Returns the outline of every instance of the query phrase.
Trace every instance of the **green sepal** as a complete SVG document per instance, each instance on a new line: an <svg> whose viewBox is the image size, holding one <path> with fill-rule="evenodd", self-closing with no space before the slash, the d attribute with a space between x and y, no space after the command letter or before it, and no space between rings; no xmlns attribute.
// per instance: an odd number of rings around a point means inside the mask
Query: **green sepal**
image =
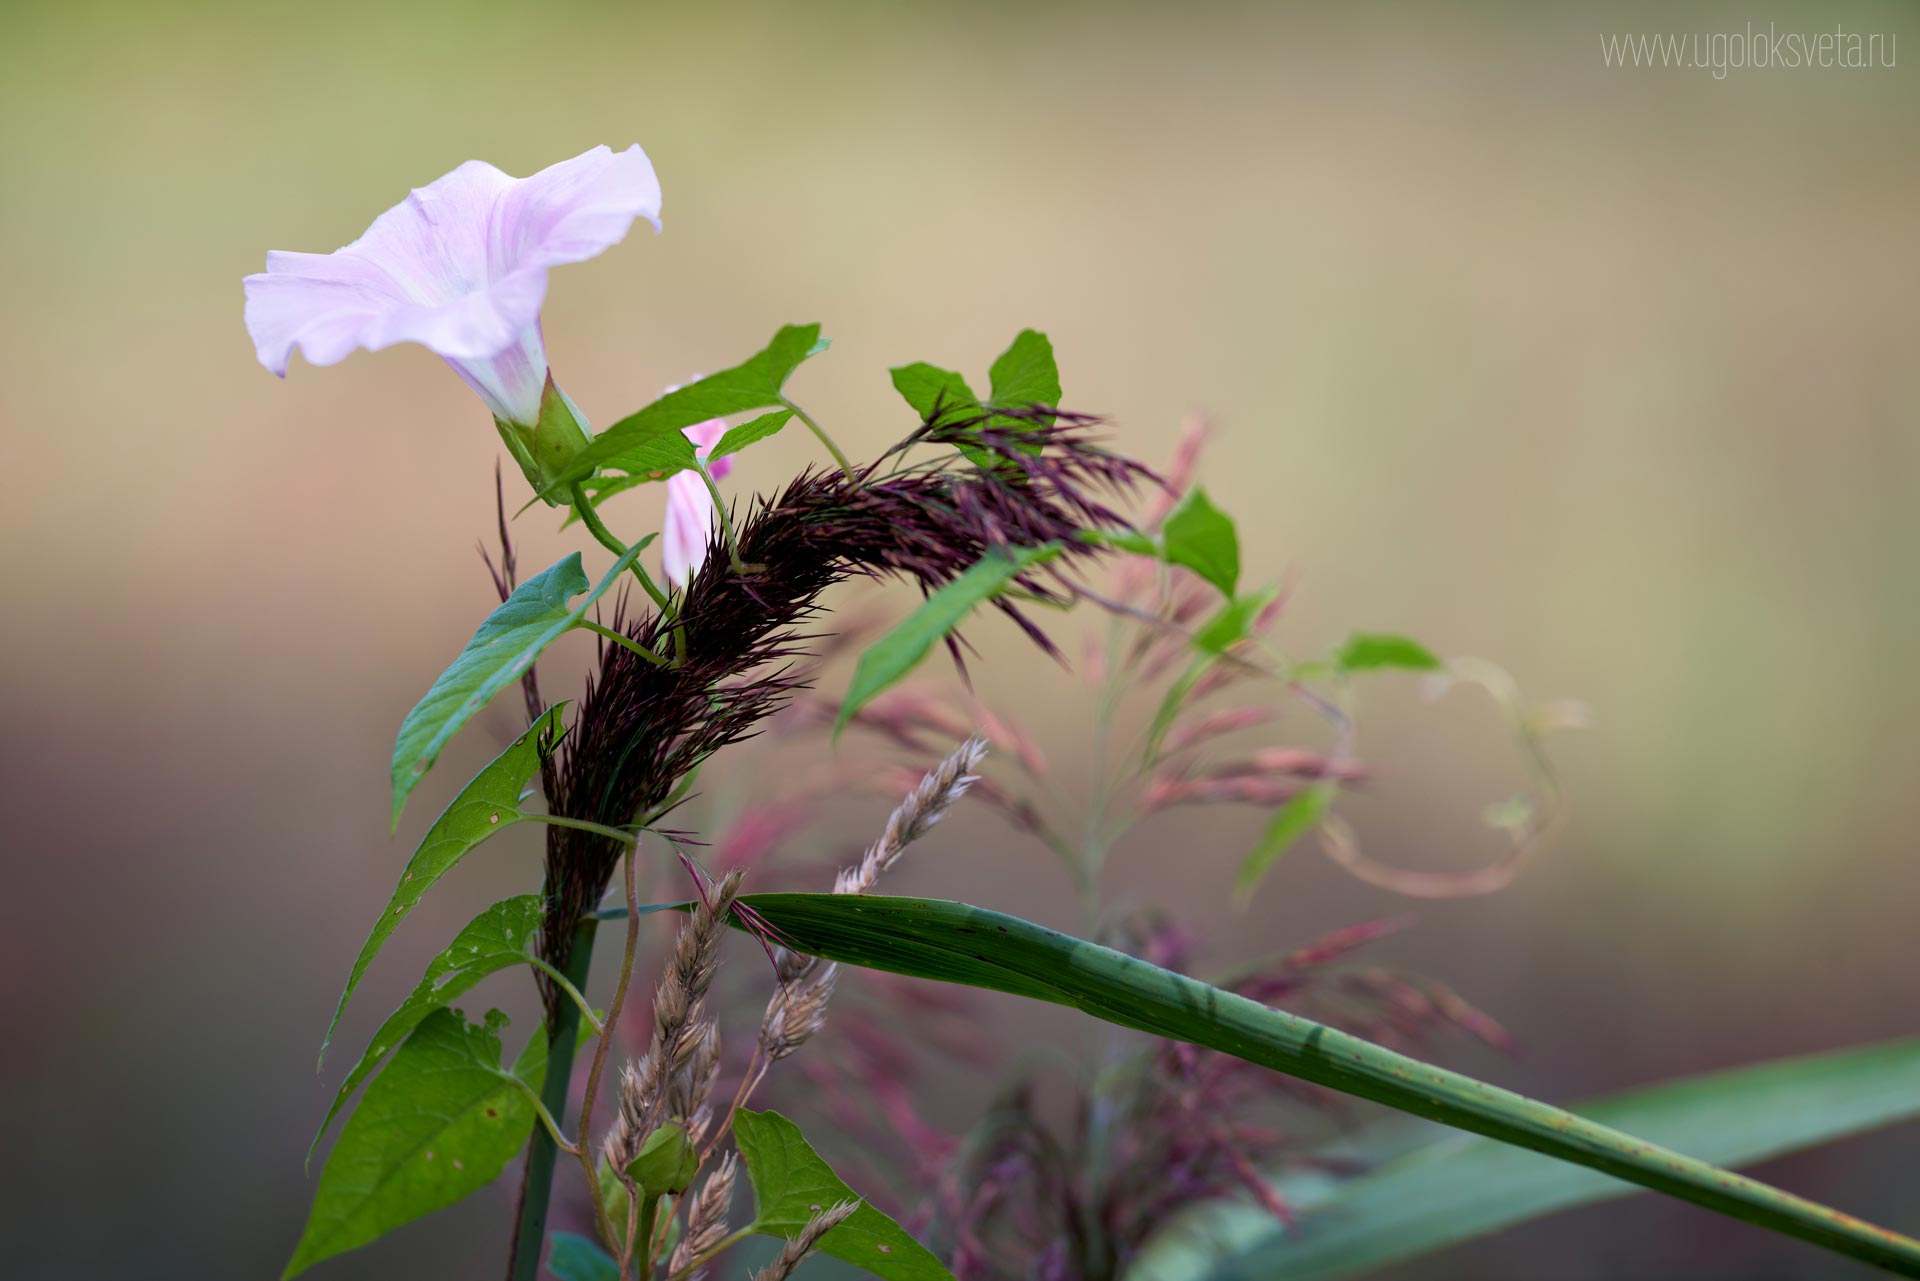
<svg viewBox="0 0 1920 1281"><path fill-rule="evenodd" d="M517 424L495 417L494 422L502 440L535 491L550 506L561 506L566 497L558 491L575 457L587 448L591 438L583 416L549 375L542 396L539 422L532 425Z"/></svg>

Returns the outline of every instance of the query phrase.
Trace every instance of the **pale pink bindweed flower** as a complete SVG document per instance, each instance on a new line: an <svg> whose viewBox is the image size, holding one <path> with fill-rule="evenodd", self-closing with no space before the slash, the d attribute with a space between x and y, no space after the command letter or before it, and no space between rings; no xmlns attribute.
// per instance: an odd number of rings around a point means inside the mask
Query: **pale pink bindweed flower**
<svg viewBox="0 0 1920 1281"><path fill-rule="evenodd" d="M669 477L662 533L662 562L664 574L675 588L684 589L706 560L710 544L715 503L710 488L695 469L685 469ZM695 444L697 454L706 462L709 475L716 481L732 471L731 457L712 459L707 456L727 430L724 420L714 419L684 429L684 434Z"/></svg>
<svg viewBox="0 0 1920 1281"><path fill-rule="evenodd" d="M550 267L591 259L624 238L635 218L660 226L661 190L651 162L638 144L618 153L603 145L520 180L483 161L468 161L380 215L359 239L329 254L270 251L265 272L245 277L245 320L261 364L284 378L295 347L317 367L337 363L357 348L376 350L404 342L418 342L441 356L490 408L516 457L538 487L543 463L561 462L585 442L585 430L571 404L551 384L540 319ZM551 439L542 439L543 410Z"/></svg>

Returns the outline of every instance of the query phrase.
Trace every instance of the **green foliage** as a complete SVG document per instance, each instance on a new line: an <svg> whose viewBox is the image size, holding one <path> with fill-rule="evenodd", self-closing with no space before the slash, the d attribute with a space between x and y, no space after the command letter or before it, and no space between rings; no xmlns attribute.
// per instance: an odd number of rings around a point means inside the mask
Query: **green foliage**
<svg viewBox="0 0 1920 1281"><path fill-rule="evenodd" d="M998 407L1024 409L1035 406L1058 407L1062 392L1053 349L1047 335L1036 330L1026 329L1018 334L1010 347L996 359L990 369L992 403ZM1025 427L1051 424L1051 419L1033 420L1000 420L995 425Z"/></svg>
<svg viewBox="0 0 1920 1281"><path fill-rule="evenodd" d="M322 1260L367 1243L393 1229L453 1203L492 1181L524 1145L537 1116L527 1088L538 1093L544 1073L547 1038L537 1034L511 1071L502 1067L499 1031L506 1019L494 1011L483 1026L470 1025L458 1011L441 1009L424 1018L372 1085L347 1123L322 1172L306 1230L282 1277L290 1278Z"/></svg>
<svg viewBox="0 0 1920 1281"><path fill-rule="evenodd" d="M1230 600L1194 634L1193 647L1208 654L1217 655L1224 653L1249 636L1261 612L1279 596L1278 587L1268 587Z"/></svg>
<svg viewBox="0 0 1920 1281"><path fill-rule="evenodd" d="M1560 1210L1630 1195L1635 1189L1619 1181L1492 1141L1436 1130L1431 1141L1357 1179L1280 1176L1274 1185L1298 1216L1291 1230L1258 1205L1237 1201L1210 1201L1178 1216L1149 1243L1125 1276L1130 1281L1332 1281L1450 1246ZM1738 1068L1591 1101L1577 1109L1581 1115L1728 1166L1737 1166L1920 1116L1920 1038Z"/></svg>
<svg viewBox="0 0 1920 1281"><path fill-rule="evenodd" d="M1336 653L1334 661L1341 670L1351 672L1389 668L1417 671L1434 671L1442 668L1440 660L1422 645L1407 637L1389 634L1357 633L1348 638Z"/></svg>
<svg viewBox="0 0 1920 1281"><path fill-rule="evenodd" d="M457 934L451 945L431 962L419 983L396 1011L385 1020L352 1070L344 1078L313 1142L315 1147L356 1088L407 1035L433 1012L452 1003L492 973L532 961L536 934L544 917L543 896L532 894L506 899L485 910ZM378 943L370 938L327 1031L329 1040Z"/></svg>
<svg viewBox="0 0 1920 1281"><path fill-rule="evenodd" d="M735 1114L735 1138L757 1199L753 1231L786 1238L794 1237L814 1216L838 1203L860 1199L813 1150L797 1126L776 1111L756 1112L743 1109ZM819 1252L854 1264L885 1281L952 1281L952 1275L940 1260L885 1214L864 1202L852 1215L821 1238Z"/></svg>
<svg viewBox="0 0 1920 1281"><path fill-rule="evenodd" d="M928 596L913 614L860 654L848 694L842 703L835 729L836 735L868 702L912 671L934 645L949 635L974 607L1001 593L1023 572L1061 552L1059 544L1051 543L1033 547L1013 548L995 547L950 583Z"/></svg>
<svg viewBox="0 0 1920 1281"><path fill-rule="evenodd" d="M1203 488L1196 486L1185 495L1163 523L1161 533L1164 557L1169 563L1189 569L1217 588L1230 600L1235 596L1240 570L1240 553L1234 521L1210 501Z"/></svg>
<svg viewBox="0 0 1920 1281"><path fill-rule="evenodd" d="M1920 1243L1541 1102L1419 1061L1101 946L985 909L941 901L830 894L761 894L744 898L792 949L852 965L1020 995L1080 1009L1108 1022L1215 1050L1348 1094L1601 1172L1858 1259L1920 1275Z"/></svg>
<svg viewBox="0 0 1920 1281"><path fill-rule="evenodd" d="M819 324L783 326L765 349L741 364L675 390L608 427L574 458L568 478L582 480L596 468L609 468L632 473L667 475L693 465L695 451L682 429L708 420L782 404L784 383L804 360L826 347L819 337Z"/></svg>
<svg viewBox="0 0 1920 1281"><path fill-rule="evenodd" d="M434 883L472 850L494 834L527 818L520 807L523 790L540 767L542 744L550 736L555 739L565 703L555 705L473 778L436 820L409 861L399 883L357 956L321 1049L322 1057L355 990L376 955L404 917Z"/></svg>
<svg viewBox="0 0 1920 1281"><path fill-rule="evenodd" d="M595 1243L585 1238L566 1232L550 1233L551 1245L546 1264L548 1270L560 1281L622 1281L616 1261Z"/></svg>
<svg viewBox="0 0 1920 1281"><path fill-rule="evenodd" d="M699 1154L684 1128L678 1125L662 1125L648 1136L638 1153L626 1168L626 1173L642 1192L654 1196L679 1193L689 1185L699 1167Z"/></svg>
<svg viewBox="0 0 1920 1281"><path fill-rule="evenodd" d="M716 459L723 458L739 452L751 445L775 435L793 418L794 412L789 409L779 409L762 415L728 430L710 451L710 457Z"/></svg>
<svg viewBox="0 0 1920 1281"><path fill-rule="evenodd" d="M1261 879L1280 855L1300 837L1317 827L1325 818L1337 793L1337 785L1330 780L1321 780L1310 785L1284 803L1272 816L1259 842L1243 861L1236 878L1233 898L1242 906L1249 902Z"/></svg>
<svg viewBox="0 0 1920 1281"><path fill-rule="evenodd" d="M891 379L896 389L923 421L940 421L977 412L980 401L960 374L922 362L891 369Z"/></svg>
<svg viewBox="0 0 1920 1281"><path fill-rule="evenodd" d="M502 604L485 619L470 642L405 718L396 739L391 770L393 792L392 825L396 828L408 796L458 730L505 687L521 678L550 643L575 626L652 540L651 535L623 553L590 592L578 551L519 585ZM570 607L569 600L583 592L588 593Z"/></svg>
<svg viewBox="0 0 1920 1281"><path fill-rule="evenodd" d="M991 395L984 404L960 374L922 361L890 370L894 387L925 423L968 419L991 409L1029 410L1036 405L1057 407L1062 393L1050 340L1041 332L1027 328L994 362L990 370ZM985 427L1022 432L1051 424L1050 416L1016 418L987 412ZM992 462L991 454L962 445L962 452L982 465Z"/></svg>

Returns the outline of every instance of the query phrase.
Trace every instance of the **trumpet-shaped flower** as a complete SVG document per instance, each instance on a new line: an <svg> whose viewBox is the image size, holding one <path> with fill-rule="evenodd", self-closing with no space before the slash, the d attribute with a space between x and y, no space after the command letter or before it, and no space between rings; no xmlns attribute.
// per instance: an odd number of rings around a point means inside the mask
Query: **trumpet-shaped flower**
<svg viewBox="0 0 1920 1281"><path fill-rule="evenodd" d="M684 589L705 562L711 541L714 512L714 498L704 479L692 468L674 474L666 480L667 498L661 538L663 572L674 587ZM707 461L708 474L718 481L732 469L731 457L709 459L708 454L726 432L726 423L716 418L684 429L684 433L695 445L698 456Z"/></svg>
<svg viewBox="0 0 1920 1281"><path fill-rule="evenodd" d="M585 443L584 431L563 395L549 395L550 380L540 321L550 267L590 259L624 238L636 217L660 226L661 191L649 158L637 144L618 154L604 145L519 180L480 160L466 162L379 216L358 240L329 254L271 251L263 273L245 277L245 319L261 364L283 378L296 346L313 365L333 365L357 348L376 350L404 342L418 342L442 357L491 409L510 448L533 477L536 458L553 461ZM540 441L541 431L558 432L569 439Z"/></svg>

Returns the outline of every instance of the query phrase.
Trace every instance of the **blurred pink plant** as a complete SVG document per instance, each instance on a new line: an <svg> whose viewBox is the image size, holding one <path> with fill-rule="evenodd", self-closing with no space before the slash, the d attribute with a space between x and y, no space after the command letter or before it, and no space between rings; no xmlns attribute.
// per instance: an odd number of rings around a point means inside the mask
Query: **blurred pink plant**
<svg viewBox="0 0 1920 1281"><path fill-rule="evenodd" d="M667 497L662 533L662 571L675 588L684 589L707 559L715 507L712 492L696 470L689 468L673 474L667 481ZM724 420L714 419L685 428L683 433L696 445L698 455L707 462L708 474L716 481L732 471L731 457L712 459L707 456L727 430Z"/></svg>

